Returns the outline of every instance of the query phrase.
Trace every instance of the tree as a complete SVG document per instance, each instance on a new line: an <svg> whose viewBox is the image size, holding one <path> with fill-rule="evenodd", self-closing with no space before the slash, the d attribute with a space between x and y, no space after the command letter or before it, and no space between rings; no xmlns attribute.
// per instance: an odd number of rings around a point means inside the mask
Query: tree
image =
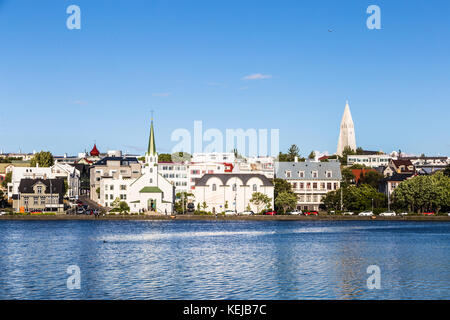
<svg viewBox="0 0 450 320"><path fill-rule="evenodd" d="M7 174L6 172L5 178L2 182L2 187L6 189L7 188L7 184L11 182L12 180L12 172L8 172Z"/></svg>
<svg viewBox="0 0 450 320"><path fill-rule="evenodd" d="M347 165L347 156L350 155L355 155L356 153L350 146L346 146L342 152L342 156L339 156L339 160L342 165Z"/></svg>
<svg viewBox="0 0 450 320"><path fill-rule="evenodd" d="M284 179L276 178L274 180L273 178L274 189L275 209L276 210L278 211L282 209L282 205L278 204L282 202L277 202L277 200L278 196L282 193L288 193L296 197L293 191L292 192L292 187L290 183Z"/></svg>
<svg viewBox="0 0 450 320"><path fill-rule="evenodd" d="M204 210L208 209L206 208L208 207L206 202L204 201L202 204L203 211Z"/></svg>
<svg viewBox="0 0 450 320"><path fill-rule="evenodd" d="M187 211L188 198L191 197L193 197L193 194L191 193L184 192L180 192L176 194L176 198L174 207L176 212L182 213ZM183 202L184 204L184 211L183 208Z"/></svg>
<svg viewBox="0 0 450 320"><path fill-rule="evenodd" d="M254 192L250 201L252 203L257 207L257 212L259 213L261 212L263 208L267 208L270 206L271 200L268 196L262 193L258 192Z"/></svg>
<svg viewBox="0 0 450 320"><path fill-rule="evenodd" d="M346 187L353 183L355 177L353 173L350 168L343 167L341 171L342 179L341 187Z"/></svg>
<svg viewBox="0 0 450 320"><path fill-rule="evenodd" d="M417 212L434 211L437 213L443 209L450 209L450 178L442 173L444 172L438 172L429 176L418 176L404 181L399 184L394 191L392 198L395 207Z"/></svg>
<svg viewBox="0 0 450 320"><path fill-rule="evenodd" d="M304 159L302 158L300 158L299 148L294 144L288 149L288 153L284 154L286 153L279 152L278 159L278 161L283 162L291 162L295 160L295 156L296 157L300 160L298 161L304 161Z"/></svg>
<svg viewBox="0 0 450 320"><path fill-rule="evenodd" d="M371 209L372 205L372 198L373 200L374 208L384 208L387 201L386 196L382 193L379 192L374 188L369 185L365 184L359 187L355 186L343 187L342 190L342 197L343 205L346 209L359 211ZM322 200L324 204L327 209L331 209L340 210L341 194L341 189L329 192L328 192Z"/></svg>
<svg viewBox="0 0 450 320"><path fill-rule="evenodd" d="M367 184L373 187L373 188L378 189L378 187L381 181L384 177L383 175L376 171L370 170L372 171L365 171L367 172L362 171L361 176L358 183L361 185L363 184Z"/></svg>
<svg viewBox="0 0 450 320"><path fill-rule="evenodd" d="M450 164L448 164L445 168L443 172L444 175L448 177L450 177Z"/></svg>
<svg viewBox="0 0 450 320"><path fill-rule="evenodd" d="M309 153L308 159L312 160L315 159L316 155L314 151L311 151L310 155Z"/></svg>
<svg viewBox="0 0 450 320"><path fill-rule="evenodd" d="M162 154L158 154L158 162L172 162L172 159L171 154L165 153L160 153Z"/></svg>
<svg viewBox="0 0 450 320"><path fill-rule="evenodd" d="M117 208L120 204L120 199L121 198L117 197L115 199L111 204L111 205L113 208Z"/></svg>
<svg viewBox="0 0 450 320"><path fill-rule="evenodd" d="M120 213L125 213L130 211L130 209L128 205L125 201L120 201L119 205L118 203L118 208Z"/></svg>
<svg viewBox="0 0 450 320"><path fill-rule="evenodd" d="M363 155L364 153L364 149L363 151L362 147L357 147L355 154L358 155Z"/></svg>
<svg viewBox="0 0 450 320"><path fill-rule="evenodd" d="M54 164L54 160L53 156L50 152L46 151L43 151L36 153L31 160L30 165L32 167L36 167L37 164L40 167L49 167L53 165Z"/></svg>
<svg viewBox="0 0 450 320"><path fill-rule="evenodd" d="M288 212L287 211L287 210L295 208L297 204L297 197L294 193L285 191L280 193L279 193L275 200L275 205L282 208L284 213Z"/></svg>

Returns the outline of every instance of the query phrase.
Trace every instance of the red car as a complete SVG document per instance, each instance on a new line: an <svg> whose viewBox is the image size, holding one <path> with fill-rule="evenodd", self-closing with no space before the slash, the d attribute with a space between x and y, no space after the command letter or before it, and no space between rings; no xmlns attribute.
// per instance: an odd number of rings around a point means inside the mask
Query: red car
<svg viewBox="0 0 450 320"><path fill-rule="evenodd" d="M317 211L308 211L303 214L308 215L316 215L317 217L318 213Z"/></svg>
<svg viewBox="0 0 450 320"><path fill-rule="evenodd" d="M434 212L423 212L423 215L434 215Z"/></svg>
<svg viewBox="0 0 450 320"><path fill-rule="evenodd" d="M266 215L276 215L276 211L267 211L263 214Z"/></svg>

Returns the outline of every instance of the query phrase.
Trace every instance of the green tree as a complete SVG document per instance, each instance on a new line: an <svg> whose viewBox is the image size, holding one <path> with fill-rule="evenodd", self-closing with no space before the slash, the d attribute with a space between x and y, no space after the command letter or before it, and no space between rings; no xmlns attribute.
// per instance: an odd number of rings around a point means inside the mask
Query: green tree
<svg viewBox="0 0 450 320"><path fill-rule="evenodd" d="M342 165L347 165L347 156L350 155L355 155L356 153L356 151L352 149L348 146L346 146L342 152L342 156L339 156L339 160Z"/></svg>
<svg viewBox="0 0 450 320"><path fill-rule="evenodd" d="M315 159L316 155L314 151L311 151L310 155L309 153L308 159L312 160Z"/></svg>
<svg viewBox="0 0 450 320"><path fill-rule="evenodd" d="M160 153L162 154L158 154L158 162L172 162L172 159L171 154L165 153Z"/></svg>
<svg viewBox="0 0 450 320"><path fill-rule="evenodd" d="M36 153L31 160L30 165L32 167L36 167L36 165L39 165L39 167L49 167L53 165L54 164L54 160L53 156L50 152L46 151L41 151L37 153Z"/></svg>
<svg viewBox="0 0 450 320"><path fill-rule="evenodd" d="M371 209L372 205L372 198L373 200L374 208L384 208L387 203L386 196L382 193L379 192L374 188L369 185L365 184L359 187L355 186L343 187L342 190L342 199L344 208L351 210L359 211ZM328 192L322 200L324 204L327 209L331 209L340 210L341 196L341 189L329 192Z"/></svg>
<svg viewBox="0 0 450 320"><path fill-rule="evenodd" d="M174 207L175 211L180 213L185 212L187 211L187 207L188 201L190 197L193 197L193 194L191 193L184 192L180 192L176 194L176 198ZM184 211L183 208L183 203L184 205Z"/></svg>
<svg viewBox="0 0 450 320"><path fill-rule="evenodd" d="M450 177L450 164L448 164L445 168L443 172L445 176Z"/></svg>
<svg viewBox="0 0 450 320"><path fill-rule="evenodd" d="M352 184L355 178L354 174L353 173L350 168L343 167L341 171L342 179L341 185L342 187L346 187Z"/></svg>
<svg viewBox="0 0 450 320"><path fill-rule="evenodd" d="M286 214L287 210L295 208L297 204L297 197L294 193L285 191L280 193L279 193L277 197L275 199L275 205L280 208L282 208L283 212Z"/></svg>
<svg viewBox="0 0 450 320"><path fill-rule="evenodd" d="M364 153L364 151L362 147L357 147L356 151L355 152L356 155L363 155Z"/></svg>
<svg viewBox="0 0 450 320"><path fill-rule="evenodd" d="M6 189L7 188L7 184L11 182L12 180L12 172L8 172L7 174L6 172L5 178L2 182L2 187Z"/></svg>
<svg viewBox="0 0 450 320"><path fill-rule="evenodd" d="M120 201L118 205L119 212L122 213L126 213L130 211L130 209L128 205L125 201Z"/></svg>
<svg viewBox="0 0 450 320"><path fill-rule="evenodd" d="M265 207L266 209L270 206L271 200L268 196L262 193L258 192L254 192L250 201L252 203L257 207L257 212L260 213Z"/></svg>
<svg viewBox="0 0 450 320"><path fill-rule="evenodd" d="M288 150L288 151L286 154L281 152L279 152L278 159L278 161L283 162L291 162L295 160L295 156L296 157L300 160L298 161L304 161L304 159L300 157L299 149L297 145L293 144Z"/></svg>
<svg viewBox="0 0 450 320"><path fill-rule="evenodd" d="M429 176L418 176L401 182L396 188L393 193L393 203L395 207L417 212L432 211L438 213L443 209L450 209L450 177L444 175L443 172L438 172Z"/></svg>
<svg viewBox="0 0 450 320"><path fill-rule="evenodd" d="M384 177L383 175L376 171L371 171L373 170L365 172L362 172L358 183L360 184L358 185L367 184L371 186L376 189L378 189L378 187L381 181Z"/></svg>
<svg viewBox="0 0 450 320"><path fill-rule="evenodd" d="M294 192L293 192L291 184L287 181L283 179L278 178L274 178L276 179L273 179L274 189L275 209L276 211L280 211L283 209L282 206L279 206L277 201L276 201L278 197L281 193L288 193L294 196L295 196Z"/></svg>
<svg viewBox="0 0 450 320"><path fill-rule="evenodd" d="M204 201L202 204L203 211L204 210L208 209L206 208L208 207L206 202Z"/></svg>

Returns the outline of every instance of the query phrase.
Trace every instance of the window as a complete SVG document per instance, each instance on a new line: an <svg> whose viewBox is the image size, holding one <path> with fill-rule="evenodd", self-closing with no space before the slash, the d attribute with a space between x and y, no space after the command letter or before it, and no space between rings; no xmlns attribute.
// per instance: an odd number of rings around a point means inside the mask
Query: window
<svg viewBox="0 0 450 320"><path fill-rule="evenodd" d="M213 184L212 187L212 191L216 191L217 189L217 188L216 184Z"/></svg>
<svg viewBox="0 0 450 320"><path fill-rule="evenodd" d="M332 184L331 183L327 183L327 190L331 190L332 188Z"/></svg>
<svg viewBox="0 0 450 320"><path fill-rule="evenodd" d="M253 192L257 192L257 186L255 183L253 186Z"/></svg>
<svg viewBox="0 0 450 320"><path fill-rule="evenodd" d="M298 185L300 185L300 189L304 189L304 183L302 182Z"/></svg>
<svg viewBox="0 0 450 320"><path fill-rule="evenodd" d="M41 205L45 205L45 199L46 199L43 195L42 197L41 195L40 200Z"/></svg>
<svg viewBox="0 0 450 320"><path fill-rule="evenodd" d="M120 185L120 190L126 190L126 185Z"/></svg>
<svg viewBox="0 0 450 320"><path fill-rule="evenodd" d="M317 185L319 185L315 182L314 184L313 182L313 189L316 190L317 190Z"/></svg>
<svg viewBox="0 0 450 320"><path fill-rule="evenodd" d="M299 171L299 176L300 178L304 178L305 174L305 172L303 171Z"/></svg>
<svg viewBox="0 0 450 320"><path fill-rule="evenodd" d="M237 188L236 184L233 184L232 189L232 191L236 191L237 189Z"/></svg>
<svg viewBox="0 0 450 320"><path fill-rule="evenodd" d="M286 171L285 174L287 178L290 178L291 176L291 171Z"/></svg>
<svg viewBox="0 0 450 320"><path fill-rule="evenodd" d="M24 198L24 204L27 205L28 205L28 198L26 195Z"/></svg>
<svg viewBox="0 0 450 320"><path fill-rule="evenodd" d="M114 190L114 185L110 185L110 190Z"/></svg>
<svg viewBox="0 0 450 320"><path fill-rule="evenodd" d="M110 194L110 200L113 200L113 194Z"/></svg>
<svg viewBox="0 0 450 320"><path fill-rule="evenodd" d="M297 189L297 183L293 183L293 189Z"/></svg>
<svg viewBox="0 0 450 320"><path fill-rule="evenodd" d="M38 194L42 194L42 186L38 186L37 188L37 192Z"/></svg>
<svg viewBox="0 0 450 320"><path fill-rule="evenodd" d="M312 171L312 178L318 178L318 172L316 171Z"/></svg>
<svg viewBox="0 0 450 320"><path fill-rule="evenodd" d="M34 200L33 203L35 205L39 204L38 203L38 197L34 197L33 200Z"/></svg>
<svg viewBox="0 0 450 320"><path fill-rule="evenodd" d="M120 197L121 200L126 200L127 196L126 198L126 194L121 194Z"/></svg>
<svg viewBox="0 0 450 320"><path fill-rule="evenodd" d="M329 178L333 177L332 176L332 172L331 171L327 171L326 173L326 177Z"/></svg>

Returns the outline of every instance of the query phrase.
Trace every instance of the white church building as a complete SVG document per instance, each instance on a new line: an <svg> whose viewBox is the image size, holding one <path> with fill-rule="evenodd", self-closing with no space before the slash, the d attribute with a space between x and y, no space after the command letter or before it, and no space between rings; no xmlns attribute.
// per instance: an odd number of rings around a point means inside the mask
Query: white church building
<svg viewBox="0 0 450 320"><path fill-rule="evenodd" d="M102 177L100 183L100 191L99 204L109 203L118 198L122 201L125 201L129 205L131 213L150 212L165 214L171 214L174 210L175 188L173 184L163 177L158 171L158 155L156 151L153 122L153 118L151 122L150 136L148 145L148 149L145 155L145 163L142 167L140 176L136 178L131 178L120 176L118 178L108 177Z"/></svg>

